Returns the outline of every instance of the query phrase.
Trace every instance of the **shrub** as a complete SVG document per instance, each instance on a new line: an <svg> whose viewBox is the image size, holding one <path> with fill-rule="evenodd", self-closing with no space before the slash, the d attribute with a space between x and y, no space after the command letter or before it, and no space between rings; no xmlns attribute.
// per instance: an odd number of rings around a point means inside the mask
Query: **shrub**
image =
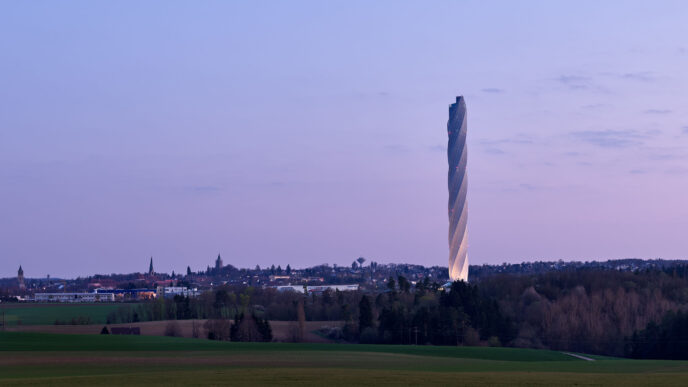
<svg viewBox="0 0 688 387"><path fill-rule="evenodd" d="M498 337L496 336L493 336L489 337L487 342L490 347L501 347L502 345Z"/></svg>
<svg viewBox="0 0 688 387"><path fill-rule="evenodd" d="M480 339L479 334L477 330L471 327L467 327L464 333L464 344L468 346L476 346L480 344Z"/></svg>

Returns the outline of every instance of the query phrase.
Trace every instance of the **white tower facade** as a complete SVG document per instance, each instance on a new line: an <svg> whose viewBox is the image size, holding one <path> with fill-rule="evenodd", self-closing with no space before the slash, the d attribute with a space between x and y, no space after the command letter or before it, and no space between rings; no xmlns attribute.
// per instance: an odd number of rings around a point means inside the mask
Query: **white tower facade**
<svg viewBox="0 0 688 387"><path fill-rule="evenodd" d="M459 96L449 108L449 118L447 126L448 136L448 184L449 198L448 203L449 233L448 237L449 243L449 276L451 281L460 280L467 281L469 266L467 252L468 245L467 220L468 213L467 204L467 175L466 171L467 161L467 155L466 138L467 134L466 105L463 97Z"/></svg>

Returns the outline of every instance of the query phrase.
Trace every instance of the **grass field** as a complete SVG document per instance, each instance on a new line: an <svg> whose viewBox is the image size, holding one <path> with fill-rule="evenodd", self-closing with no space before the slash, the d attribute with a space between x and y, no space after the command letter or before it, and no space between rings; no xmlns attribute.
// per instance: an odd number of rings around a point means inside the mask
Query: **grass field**
<svg viewBox="0 0 688 387"><path fill-rule="evenodd" d="M5 313L5 322L7 326L27 325L47 325L54 324L56 320L68 322L75 318L83 317L89 318L93 324L105 324L108 313L122 306L122 304L113 304L101 303L99 304L18 304L0 305L0 314Z"/></svg>
<svg viewBox="0 0 688 387"><path fill-rule="evenodd" d="M558 352L507 348L308 344L266 343L229 343L204 340L147 336L62 335L8 332L0 334L0 385L131 385L216 385L221 384L244 385L258 384L285 385L468 385L472 384L505 385L688 385L688 361L646 361L606 358L592 362L580 360Z"/></svg>
<svg viewBox="0 0 688 387"><path fill-rule="evenodd" d="M65 334L100 334L102 327L106 324L76 325L54 325L14 325L7 327L6 331L21 332ZM166 328L171 321L162 320L164 321L155 321L120 324L107 324L108 328L123 327L136 327L140 328L141 335L164 336ZM318 330L341 326L343 322L335 321L307 321L305 326L306 330L304 340L308 342L312 342L316 343L334 342L316 333ZM293 333L297 326L297 322L291 321L270 321L274 340L281 342L293 340ZM193 325L200 327L200 336L206 337L207 333L203 326L206 320L176 320L175 323L178 328L178 333L180 337L185 337L189 338L193 337Z"/></svg>

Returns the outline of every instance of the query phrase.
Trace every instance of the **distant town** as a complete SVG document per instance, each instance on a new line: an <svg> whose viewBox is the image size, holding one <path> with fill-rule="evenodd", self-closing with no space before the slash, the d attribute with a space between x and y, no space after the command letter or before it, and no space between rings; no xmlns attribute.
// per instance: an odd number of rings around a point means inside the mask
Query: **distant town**
<svg viewBox="0 0 688 387"><path fill-rule="evenodd" d="M155 271L153 257L148 260L148 271L141 273L96 275L71 279L45 277L37 278L25 274L24 268L20 266L16 277L0 279L0 301L63 302L124 302L150 300L160 297L169 298L176 296L193 297L226 285L250 286L305 293L321 293L327 291L357 291L378 292L387 289L389 278L404 277L413 286L422 281L435 284L439 287L446 285L449 280L446 267L438 266L427 267L413 264L380 264L362 257L355 259L351 265L343 266L326 264L305 268L294 269L288 264L284 266L256 267L252 269L240 268L225 263L219 254L212 264L202 271L192 271L190 267L183 273L160 273ZM470 266L469 282L479 282L483 278L503 274L517 275L540 274L553 271L567 271L585 269L600 269L632 272L655 269L665 270L674 266L688 265L688 260L638 259L620 259L603 261L539 261L510 264Z"/></svg>

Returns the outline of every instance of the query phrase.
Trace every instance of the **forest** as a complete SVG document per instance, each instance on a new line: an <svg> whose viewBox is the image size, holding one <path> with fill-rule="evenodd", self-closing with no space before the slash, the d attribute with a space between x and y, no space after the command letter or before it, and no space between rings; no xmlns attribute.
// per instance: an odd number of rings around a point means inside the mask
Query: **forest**
<svg viewBox="0 0 688 387"><path fill-rule="evenodd" d="M668 268L632 272L589 268L524 275L504 274L484 277L474 283L454 282L446 289L427 278L414 284L402 276L390 277L386 282L386 290L381 292L328 292L307 295L293 292L279 292L270 288L227 286L194 298L161 299L147 303L126 305L111 313L108 319L110 323L161 320L188 319L207 319L221 326L223 321L245 318L266 331L270 320L293 321L343 321L342 329L326 332L331 339L347 342L432 345L481 345L552 349L607 355L652 358L674 358L681 353L685 355L688 344L686 307L688 303L688 265Z"/></svg>

